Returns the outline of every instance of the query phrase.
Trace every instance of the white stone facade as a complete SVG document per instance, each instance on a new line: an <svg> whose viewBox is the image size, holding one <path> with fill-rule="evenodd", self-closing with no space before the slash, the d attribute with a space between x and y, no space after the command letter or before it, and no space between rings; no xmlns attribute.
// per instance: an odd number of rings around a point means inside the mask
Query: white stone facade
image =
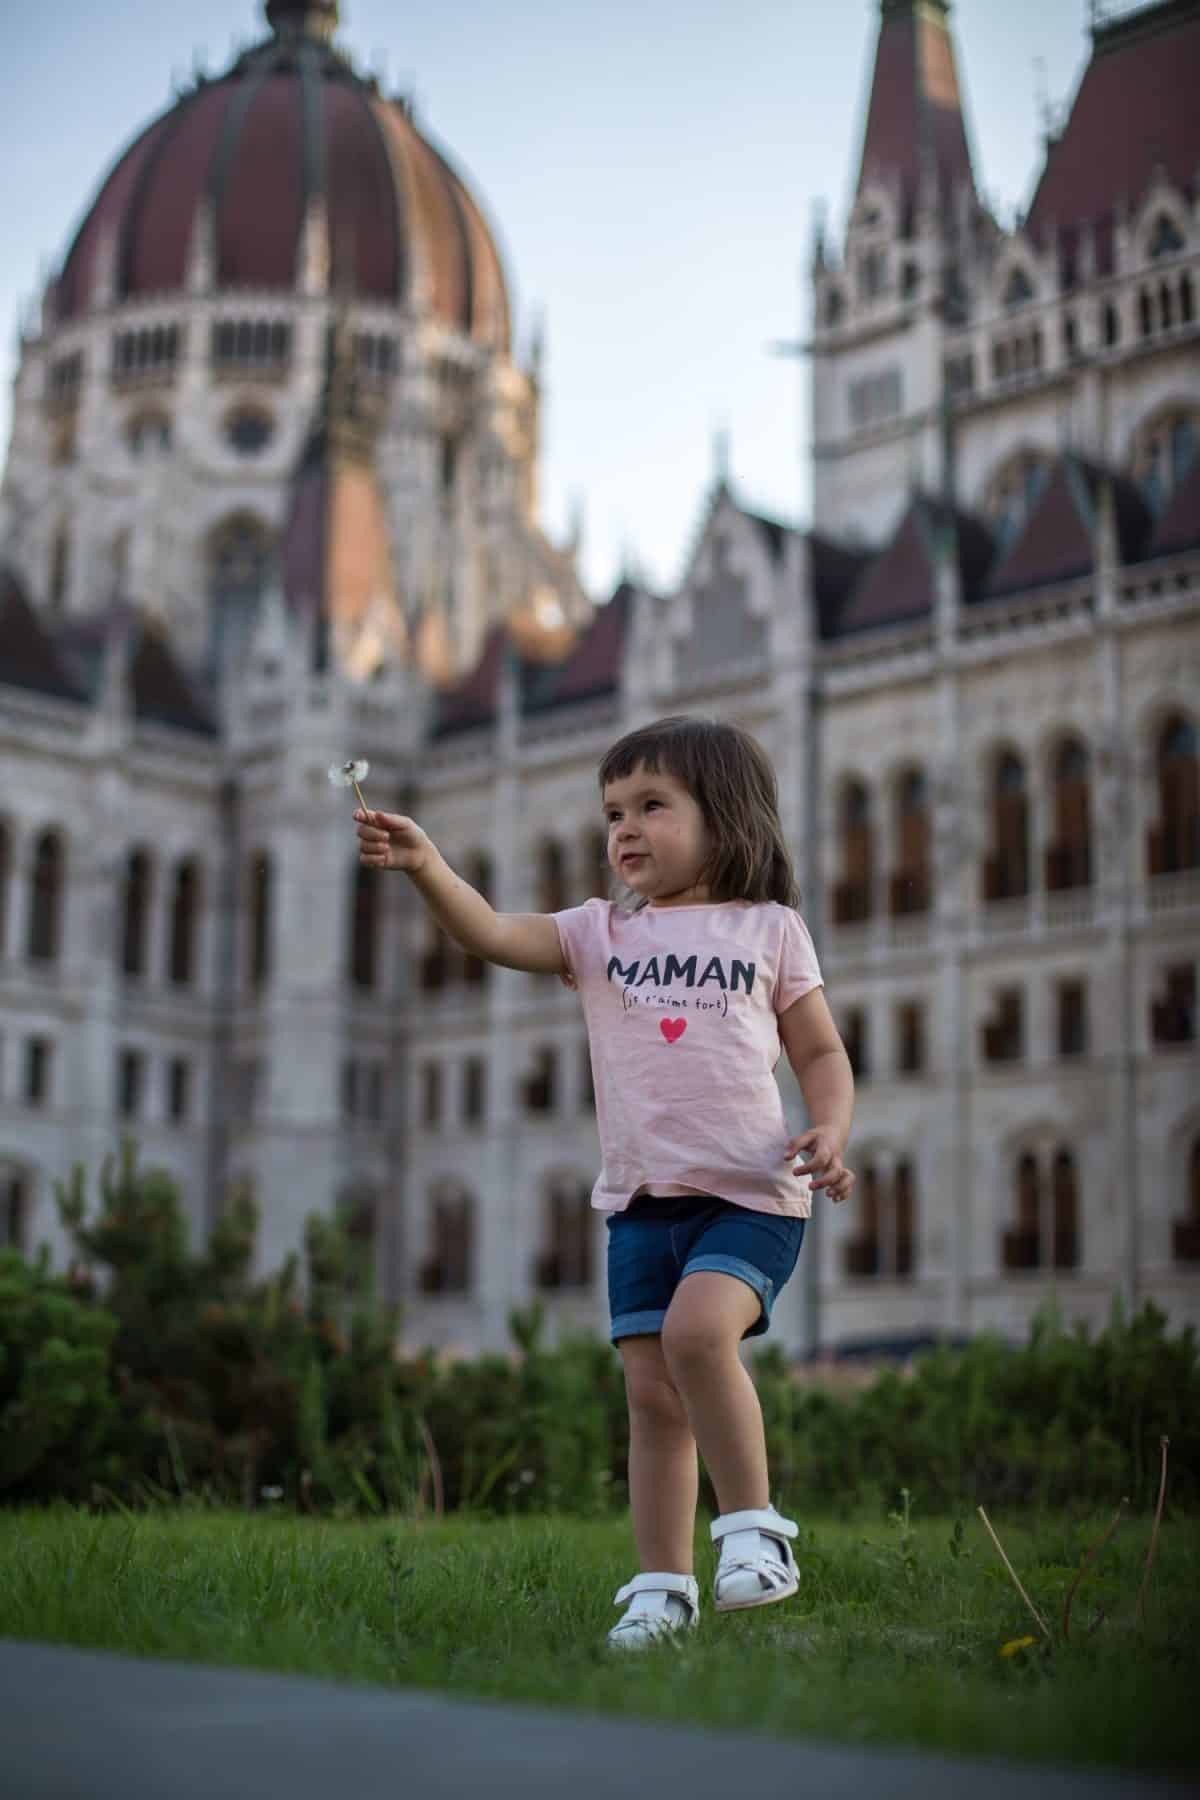
<svg viewBox="0 0 1200 1800"><path fill-rule="evenodd" d="M759 737L779 772L782 812L837 1020L862 1013L871 1071L860 1081L850 1166L872 1164L885 1191L906 1162L914 1196L911 1267L889 1276L847 1273L860 1212L818 1203L796 1275L775 1306L772 1337L789 1350L993 1326L1019 1336L1053 1287L1065 1314L1103 1324L1115 1295L1200 1324L1200 1263L1176 1253L1176 1223L1195 1219L1200 1061L1192 1039L1157 1042L1150 1026L1168 974L1200 958L1200 868L1150 875L1145 840L1158 815L1158 738L1168 718L1200 726L1200 549L1122 565L1109 500L1098 507L1089 575L966 605L951 553L939 550L933 613L840 638L818 631L813 541L758 521L717 484L682 588L663 600L637 590L613 692L541 713L522 712L515 658L503 659L495 721L435 739L431 686L412 661L392 660L365 685L336 668L318 676L276 596L263 606L252 657L222 701L222 732L210 739L137 720L119 645L111 645L99 699L89 708L0 682L0 741L8 854L0 905L0 1154L8 1230L66 1260L52 1189L78 1159L94 1173L123 1130L177 1177L196 1233L204 1232L234 1180L252 1178L263 1210L259 1265L270 1269L300 1243L304 1216L365 1195L373 1201L382 1288L404 1303L404 1341L474 1351L508 1345L507 1312L533 1299L556 1186L577 1209L599 1166L580 1003L555 980L501 969L427 993L418 979L428 920L404 876L380 877L379 963L369 988L347 974L356 867L350 799L328 787L326 766L350 754L369 757L368 799L414 814L460 873L488 856L498 911L548 910L538 857L558 844L566 878L553 903L576 904L598 889L599 760L618 735L655 717L684 711L737 722ZM947 324L937 303L941 243L931 218L902 246L887 187L863 190L840 262L824 251L814 274L815 531L835 540L885 543L918 485L1015 533L1026 496L1002 478L1019 453L1073 451L1149 480L1165 420L1200 421L1200 330L1176 305L1143 332L1139 296L1200 278L1200 209L1161 183L1118 234L1116 273L1064 293L1022 239L997 233L961 273L973 298L970 326ZM207 365L211 327L231 309L220 294L91 316L59 335L51 318L22 346L0 544L48 623L105 605L120 565L126 595L165 616L183 659L206 650L206 550L221 519L246 510L278 531L293 467L320 399L320 347L333 303L298 286L295 296L238 296L238 313L289 323L294 360L268 391L275 433L251 470L221 437L233 389ZM527 596L536 471L536 395L527 372L430 335L420 321L382 312L353 322L402 346L375 463L395 541L413 560L397 586L422 589L455 545L455 660L469 671L488 626ZM1076 1267L1005 1269L1019 1158L1031 1153L1047 1172L1063 1148L1073 1157L1077 1200ZM1047 892L1052 757L1069 734L1089 752L1092 871L1088 885ZM1027 897L983 902L993 771L1003 750L1022 757L1029 777L1031 880ZM931 793L932 908L910 917L889 914L896 783L907 768L922 772ZM873 901L867 921L835 925L831 896L840 873L840 798L851 778L864 784L874 819ZM456 357L479 402L450 539L436 464L440 394ZM603 1215L587 1213L590 1280L544 1291L552 1330L607 1331ZM65 867L59 955L29 957L38 839L61 833ZM173 324L184 347L169 380L113 378L114 333ZM200 865L195 980L168 980L170 883L184 858ZM469 1199L465 1284L424 1291L438 1197ZM138 846L152 866L144 975L120 973L122 882ZM269 970L250 979L249 858L272 858ZM1022 993L1019 1055L990 1064L981 1047L1001 989ZM1059 1054L1056 983L1086 988L1086 1048ZM170 447L130 451L131 418L154 407L171 417ZM902 1073L898 1007L921 1007L925 1067ZM558 1057L554 1107L530 1111L521 1092L546 1049ZM993 346L1039 326L1037 365L998 374ZM879 293L862 300L848 277L865 245L885 258ZM121 1052L145 1058L134 1117L120 1117ZM974 375L945 422L943 370L971 356ZM83 370L69 405L49 391L50 371L80 352ZM172 1059L190 1068L184 1118L170 1118ZM783 1058L777 1070L790 1122L804 1124L799 1091ZM468 1116L469 1061L483 1062L482 1117ZM1180 238L1167 258L1150 250L1163 216ZM1024 270L1031 299L1006 306L1013 269ZM901 300L900 259L919 265L917 287ZM566 581L561 606L576 624L588 616ZM66 524L72 549L56 574L54 542ZM1107 306L1122 322L1117 342L1105 343ZM75 454L54 448L66 420Z"/></svg>

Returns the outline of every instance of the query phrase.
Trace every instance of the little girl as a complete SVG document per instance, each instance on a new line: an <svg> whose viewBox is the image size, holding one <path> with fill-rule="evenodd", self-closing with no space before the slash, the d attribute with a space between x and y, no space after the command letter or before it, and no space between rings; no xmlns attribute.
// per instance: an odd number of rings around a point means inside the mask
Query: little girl
<svg viewBox="0 0 1200 1800"><path fill-rule="evenodd" d="M796 1592L799 1575L790 1543L799 1529L770 1503L762 1408L737 1350L742 1339L767 1332L773 1302L795 1267L815 1187L843 1201L856 1180L842 1162L854 1107L852 1070L825 1001L779 818L776 779L767 756L751 735L729 724L676 715L631 732L608 751L598 772L609 859L618 896L549 914L501 914L451 870L412 818L356 811L362 864L407 870L434 916L465 949L502 967L557 974L580 994L587 1025L603 1163L591 1200L606 1216L611 1337L623 1360L630 1423L629 1488L641 1572L617 1591L615 1604L630 1603L607 1639L615 1647L639 1647L699 1621L699 1592L692 1570L699 1446L722 1509L710 1531L721 1552L713 1592L717 1612L771 1604ZM811 1127L790 1137L773 1072L783 1043L801 1088Z"/></svg>

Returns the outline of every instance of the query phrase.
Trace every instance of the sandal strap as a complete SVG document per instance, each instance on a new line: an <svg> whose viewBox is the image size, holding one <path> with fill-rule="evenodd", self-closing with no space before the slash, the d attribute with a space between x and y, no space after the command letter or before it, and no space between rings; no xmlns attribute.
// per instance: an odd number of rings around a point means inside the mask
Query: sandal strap
<svg viewBox="0 0 1200 1800"><path fill-rule="evenodd" d="M717 1542L729 1533L754 1528L773 1535L794 1538L799 1532L798 1524L781 1516L772 1508L762 1509L746 1509L722 1516L713 1521L711 1528L712 1541Z"/></svg>
<svg viewBox="0 0 1200 1800"><path fill-rule="evenodd" d="M698 1602L698 1583L694 1576L671 1573L652 1573L640 1573L618 1590L614 1597L614 1604L622 1604L641 1592L656 1591L677 1595L694 1607Z"/></svg>

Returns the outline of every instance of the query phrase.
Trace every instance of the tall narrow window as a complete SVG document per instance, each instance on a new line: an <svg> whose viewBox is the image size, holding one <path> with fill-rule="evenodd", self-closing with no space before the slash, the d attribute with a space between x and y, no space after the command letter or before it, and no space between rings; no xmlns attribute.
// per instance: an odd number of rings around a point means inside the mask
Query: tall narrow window
<svg viewBox="0 0 1200 1800"><path fill-rule="evenodd" d="M1069 739L1058 748L1053 765L1055 837L1045 854L1045 879L1048 892L1089 886L1092 878L1088 751L1077 739Z"/></svg>
<svg viewBox="0 0 1200 1800"><path fill-rule="evenodd" d="M566 889L566 872L564 855L561 845L553 841L546 841L540 846L538 856L538 910L548 913L563 910L568 906L569 900Z"/></svg>
<svg viewBox="0 0 1200 1800"><path fill-rule="evenodd" d="M195 943L198 920L199 872L197 863L191 858L177 865L171 896L168 953L168 977L171 985L190 986L195 976Z"/></svg>
<svg viewBox="0 0 1200 1800"><path fill-rule="evenodd" d="M1157 748L1158 822L1150 829L1148 845L1148 870L1151 875L1174 873L1200 867L1200 765L1195 724L1180 713L1169 718L1160 733Z"/></svg>
<svg viewBox="0 0 1200 1800"><path fill-rule="evenodd" d="M539 1288L588 1288L592 1279L592 1214L589 1191L581 1186L555 1184L549 1196L548 1215L549 1249L535 1257L534 1281Z"/></svg>
<svg viewBox="0 0 1200 1800"><path fill-rule="evenodd" d="M64 856L61 837L55 831L46 831L38 838L35 849L32 876L32 904L29 917L27 949L31 961L56 961L60 953L61 919L64 896Z"/></svg>
<svg viewBox="0 0 1200 1800"><path fill-rule="evenodd" d="M223 523L216 531L210 544L209 575L211 635L209 664L214 671L236 666L247 649L269 577L271 562L270 540L265 527L249 514L238 514Z"/></svg>
<svg viewBox="0 0 1200 1800"><path fill-rule="evenodd" d="M38 1036L27 1040L24 1077L24 1098L29 1105L41 1105L50 1100L53 1045L50 1040Z"/></svg>
<svg viewBox="0 0 1200 1800"><path fill-rule="evenodd" d="M983 899L990 902L1025 896L1029 891L1029 824L1025 769L1022 759L1013 752L1004 752L996 762L992 789L992 851L984 863Z"/></svg>
<svg viewBox="0 0 1200 1800"><path fill-rule="evenodd" d="M185 1123L188 1117L190 1089L190 1066L187 1059L176 1057L170 1059L168 1066L168 1116L172 1123Z"/></svg>
<svg viewBox="0 0 1200 1800"><path fill-rule="evenodd" d="M845 1248L845 1266L847 1275L853 1277L873 1276L880 1272L881 1188L881 1180L878 1168L873 1160L868 1159L862 1166L858 1218L859 1229L855 1237L847 1241Z"/></svg>
<svg viewBox="0 0 1200 1800"><path fill-rule="evenodd" d="M442 1116L442 1072L440 1064L429 1062L423 1065L422 1076L422 1122L426 1127L435 1128L440 1125Z"/></svg>
<svg viewBox="0 0 1200 1800"><path fill-rule="evenodd" d="M29 1200L28 1181L21 1171L9 1165L0 1165L0 1248L10 1248L25 1254L28 1250Z"/></svg>
<svg viewBox="0 0 1200 1800"><path fill-rule="evenodd" d="M273 878L271 858L267 852L258 851L251 856L248 866L249 951L247 968L248 984L255 989L261 988L269 979L271 968L272 936Z"/></svg>
<svg viewBox="0 0 1200 1800"><path fill-rule="evenodd" d="M869 1074L869 1045L867 1015L862 1007L854 1006L847 1009L840 1034L854 1075L858 1080L865 1080Z"/></svg>
<svg viewBox="0 0 1200 1800"><path fill-rule="evenodd" d="M911 1161L907 1158L900 1158L896 1165L894 1181L895 1244L895 1272L898 1277L912 1275L915 1263L915 1184Z"/></svg>
<svg viewBox="0 0 1200 1800"><path fill-rule="evenodd" d="M924 913L929 909L931 898L930 862L930 829L928 783L922 771L914 769L906 772L899 782L896 795L896 837L898 865L890 884L891 913L896 916Z"/></svg>
<svg viewBox="0 0 1200 1800"><path fill-rule="evenodd" d="M350 923L350 971L353 985L362 989L374 989L377 980L380 886L376 872L360 864L353 869Z"/></svg>
<svg viewBox="0 0 1200 1800"><path fill-rule="evenodd" d="M593 897L608 899L610 870L608 860L606 835L601 831L592 829L585 834L584 843L585 899Z"/></svg>
<svg viewBox="0 0 1200 1800"><path fill-rule="evenodd" d="M418 1286L425 1293L466 1292L470 1286L473 1258L473 1219L472 1202L467 1194L437 1196L433 1202L431 1225L432 1253L419 1271Z"/></svg>
<svg viewBox="0 0 1200 1800"><path fill-rule="evenodd" d="M900 1074L909 1075L921 1073L925 1068L924 1010L920 1002L902 1002L898 1007L896 1015L897 1039L897 1067Z"/></svg>
<svg viewBox="0 0 1200 1800"><path fill-rule="evenodd" d="M1184 1214L1173 1221L1172 1245L1175 1261L1200 1264L1200 1133L1192 1139L1187 1166L1187 1183Z"/></svg>
<svg viewBox="0 0 1200 1800"><path fill-rule="evenodd" d="M1058 1053L1061 1058L1072 1058L1087 1054L1087 1036L1086 987L1082 980L1074 979L1060 982L1057 991L1057 1037Z"/></svg>
<svg viewBox="0 0 1200 1800"><path fill-rule="evenodd" d="M117 1109L120 1116L126 1120L136 1119L141 1112L144 1065L144 1055L136 1050L125 1049L120 1052L118 1062L118 1080Z"/></svg>
<svg viewBox="0 0 1200 1800"><path fill-rule="evenodd" d="M842 874L834 889L833 922L842 925L864 921L871 917L873 881L873 844L868 790L861 781L854 779L846 783L842 793L839 826Z"/></svg>
<svg viewBox="0 0 1200 1800"><path fill-rule="evenodd" d="M1017 987L999 989L994 996L992 1016L983 1025L983 1060L987 1063L999 1063L1019 1060L1023 1052L1023 991Z"/></svg>
<svg viewBox="0 0 1200 1800"><path fill-rule="evenodd" d="M523 1097L526 1110L532 1112L553 1112L556 1107L557 1073L557 1054L553 1046L542 1046L537 1051L533 1070L523 1081Z"/></svg>
<svg viewBox="0 0 1200 1800"><path fill-rule="evenodd" d="M149 855L141 848L130 853L126 863L123 902L122 968L124 975L141 977L146 971L146 944L150 912L151 868Z"/></svg>
<svg viewBox="0 0 1200 1800"><path fill-rule="evenodd" d="M463 1117L465 1122L475 1124L482 1123L486 1115L486 1064L482 1056L473 1056L466 1059L463 1072Z"/></svg>
<svg viewBox="0 0 1200 1800"><path fill-rule="evenodd" d="M1068 1148L1060 1147L1054 1155L1052 1181L1053 1264L1056 1269L1075 1268L1078 1262L1077 1188L1074 1157Z"/></svg>
<svg viewBox="0 0 1200 1800"><path fill-rule="evenodd" d="M1016 1224L1003 1233L1003 1265L1006 1270L1027 1270L1039 1267L1041 1256L1041 1183L1037 1160L1032 1152L1024 1152L1018 1159L1015 1169L1015 1196Z"/></svg>

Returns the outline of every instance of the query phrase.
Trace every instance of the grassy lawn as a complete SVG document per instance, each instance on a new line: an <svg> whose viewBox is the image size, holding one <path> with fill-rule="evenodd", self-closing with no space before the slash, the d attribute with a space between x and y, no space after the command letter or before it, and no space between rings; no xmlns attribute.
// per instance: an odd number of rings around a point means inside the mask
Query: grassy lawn
<svg viewBox="0 0 1200 1800"><path fill-rule="evenodd" d="M1037 1632L975 1514L965 1510L957 1537L954 1520L816 1522L795 1543L802 1585L792 1600L749 1612L717 1616L710 1600L714 1553L703 1517L698 1523L695 1567L701 1583L702 1624L685 1642L618 1658L603 1647L616 1588L636 1571L629 1523L565 1520L332 1523L269 1514L247 1517L180 1508L179 1512L95 1517L65 1509L0 1514L0 1635L487 1697L858 1742L1174 1770L1200 1767L1200 1707L1197 1703L1200 1521L1166 1521L1161 1529L1142 1631L1134 1609L1149 1541L1150 1520L1126 1520L1083 1581L1073 1604L1070 1643L1061 1642L1062 1605L1084 1548L1099 1537L1109 1519L993 1520L1010 1559L1055 1635L1055 1649L1001 1656L1001 1645Z"/></svg>

